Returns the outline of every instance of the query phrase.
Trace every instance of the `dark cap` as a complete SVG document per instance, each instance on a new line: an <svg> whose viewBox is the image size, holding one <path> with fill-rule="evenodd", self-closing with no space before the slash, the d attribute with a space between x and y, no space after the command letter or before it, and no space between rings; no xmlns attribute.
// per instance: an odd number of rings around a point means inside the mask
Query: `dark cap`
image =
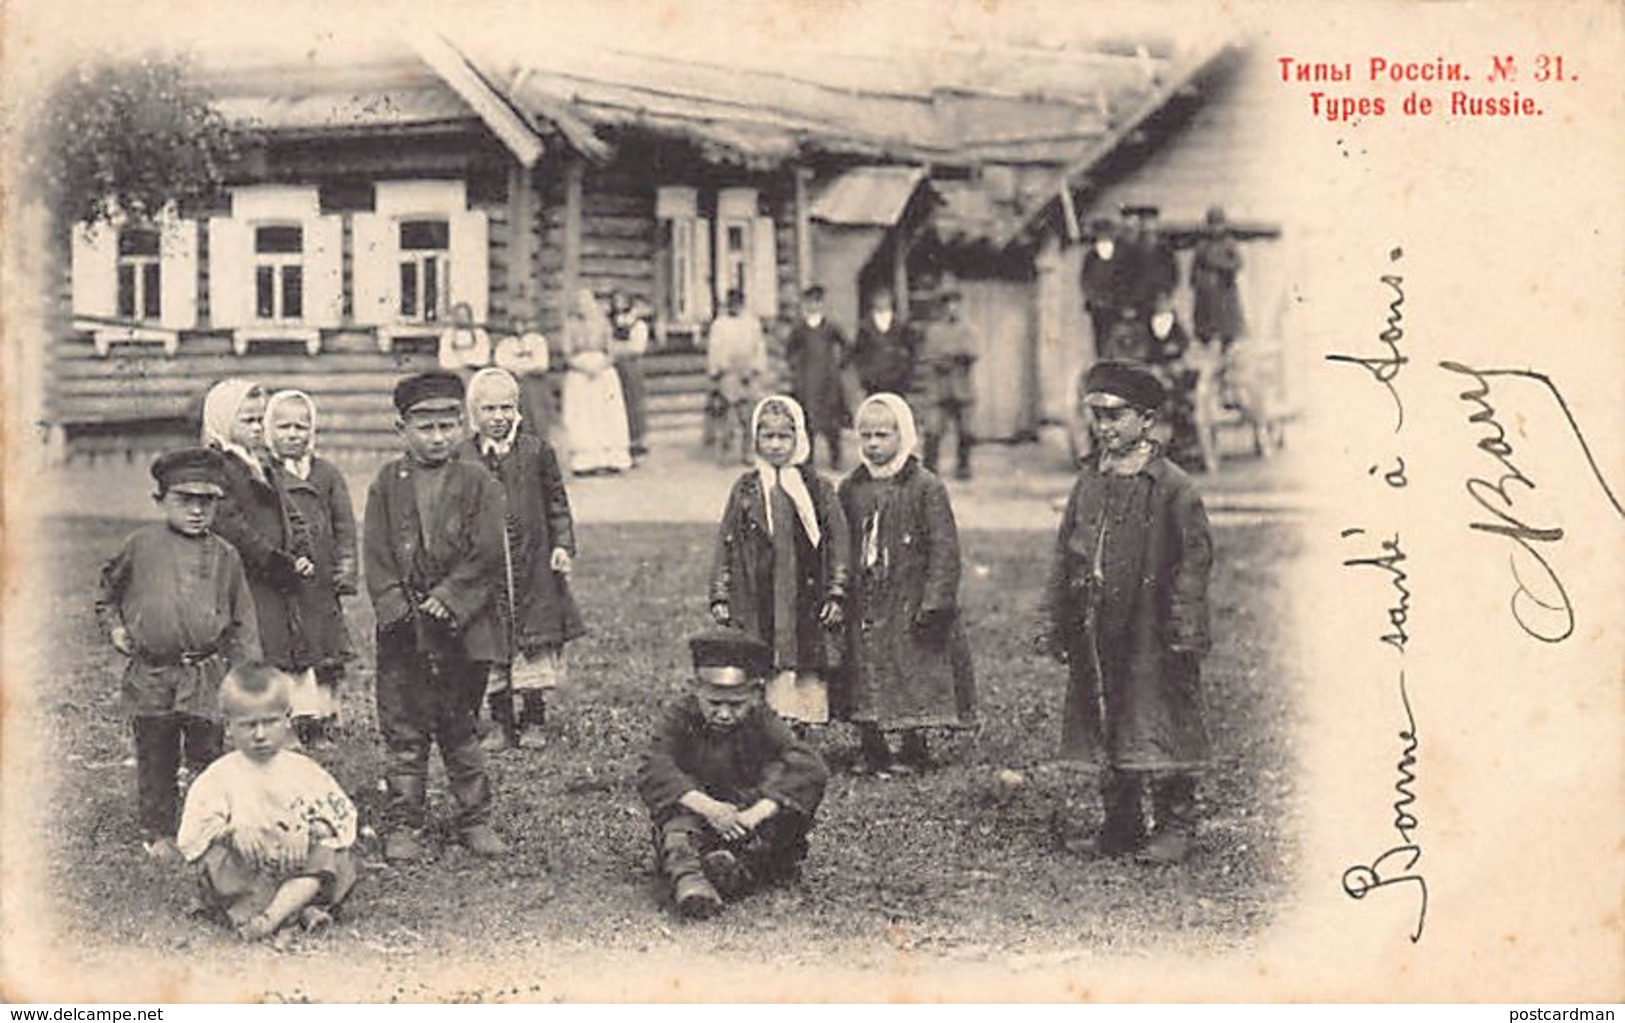
<svg viewBox="0 0 1625 1023"><path fill-rule="evenodd" d="M707 672L706 680L712 684L727 686L740 685L764 678L772 668L772 651L765 643L740 628L713 627L691 637L689 643L694 668L698 670L726 668L740 669L738 673L715 674Z"/></svg>
<svg viewBox="0 0 1625 1023"><path fill-rule="evenodd" d="M1143 204L1125 204L1120 207L1120 213L1125 217L1146 219L1160 216L1160 209L1157 205Z"/></svg>
<svg viewBox="0 0 1625 1023"><path fill-rule="evenodd" d="M465 387L460 377L450 373L438 371L429 371L404 378L397 383L392 400L398 412L403 415L425 403L433 403L429 410L461 410L465 395Z"/></svg>
<svg viewBox="0 0 1625 1023"><path fill-rule="evenodd" d="M1114 237L1117 231L1117 223L1107 217L1096 217L1090 221L1088 232L1091 238L1101 238Z"/></svg>
<svg viewBox="0 0 1625 1023"><path fill-rule="evenodd" d="M815 284L806 288L802 293L804 298L808 300L821 300L825 297L826 291L822 285Z"/></svg>
<svg viewBox="0 0 1625 1023"><path fill-rule="evenodd" d="M174 492L218 497L223 496L225 479L224 458L219 452L205 447L189 447L161 454L152 464L151 473L162 493Z"/></svg>
<svg viewBox="0 0 1625 1023"><path fill-rule="evenodd" d="M1101 360L1089 369L1084 381L1084 399L1087 404L1109 408L1130 405L1147 410L1157 410L1165 401L1165 390L1158 378L1142 363L1132 360Z"/></svg>
<svg viewBox="0 0 1625 1023"><path fill-rule="evenodd" d="M1209 208L1206 213L1206 224L1213 226L1220 226L1226 224L1226 215L1224 209L1220 206L1216 205Z"/></svg>

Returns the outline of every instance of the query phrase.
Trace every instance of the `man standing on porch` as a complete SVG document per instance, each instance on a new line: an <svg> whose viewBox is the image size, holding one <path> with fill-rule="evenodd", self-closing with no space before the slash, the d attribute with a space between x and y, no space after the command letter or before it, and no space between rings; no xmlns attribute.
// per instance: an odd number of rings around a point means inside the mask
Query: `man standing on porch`
<svg viewBox="0 0 1625 1023"><path fill-rule="evenodd" d="M845 399L841 384L841 371L846 359L847 341L841 329L827 318L824 307L825 288L815 283L803 292L801 317L792 329L786 343L786 357L791 367L794 395L805 411L810 445L816 437L823 437L828 449L830 469L839 469L841 462L841 432L847 415Z"/></svg>
<svg viewBox="0 0 1625 1023"><path fill-rule="evenodd" d="M917 338L914 332L896 316L893 292L883 286L873 293L870 300L870 312L859 328L851 358L858 380L866 396L885 392L908 395L914 375Z"/></svg>

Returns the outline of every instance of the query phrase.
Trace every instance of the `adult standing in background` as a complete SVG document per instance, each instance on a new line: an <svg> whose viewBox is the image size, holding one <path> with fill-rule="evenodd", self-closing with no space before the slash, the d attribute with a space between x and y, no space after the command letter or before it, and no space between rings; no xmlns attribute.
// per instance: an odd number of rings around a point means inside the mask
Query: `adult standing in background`
<svg viewBox="0 0 1625 1023"><path fill-rule="evenodd" d="M812 285L803 292L801 315L789 334L786 344L786 356L791 368L793 394L806 413L810 445L817 436L825 439L831 469L839 469L841 462L841 432L847 413L840 376L847 352L847 340L840 328L828 319L824 307L825 289L819 285Z"/></svg>
<svg viewBox="0 0 1625 1023"><path fill-rule="evenodd" d="M627 416L631 455L635 459L647 453L646 439L645 388L642 360L648 349L651 328L643 311L648 307L642 296L630 296L618 291L611 295L611 313L613 336L611 353L616 371L621 383Z"/></svg>
<svg viewBox="0 0 1625 1023"><path fill-rule="evenodd" d="M546 337L542 334L534 317L519 317L514 324L514 333L499 340L494 348L494 365L511 373L520 383L521 429L543 440L547 440L556 415L553 383L550 377L551 355Z"/></svg>
<svg viewBox="0 0 1625 1023"><path fill-rule="evenodd" d="M1097 359L1107 357L1113 331L1127 297L1127 260L1117 241L1118 227L1110 218L1100 217L1092 222L1090 230L1092 244L1083 261L1080 281L1086 310L1090 318Z"/></svg>
<svg viewBox="0 0 1625 1023"><path fill-rule="evenodd" d="M451 323L439 337L437 357L441 369L459 374L466 379L474 371L492 364L492 345L487 331L474 321L472 308L468 302L459 302L451 309Z"/></svg>
<svg viewBox="0 0 1625 1023"><path fill-rule="evenodd" d="M865 395L884 393L907 395L911 389L918 341L914 332L896 313L893 293L882 286L871 295L869 314L860 325L850 360Z"/></svg>
<svg viewBox="0 0 1625 1023"><path fill-rule="evenodd" d="M1195 248L1190 271L1190 283L1194 296L1194 329L1197 337L1205 344L1217 340L1225 350L1244 333L1245 326L1238 286L1238 278L1242 260L1238 247L1229 233L1225 213L1221 207L1215 205L1206 212L1206 235Z"/></svg>
<svg viewBox="0 0 1625 1023"><path fill-rule="evenodd" d="M622 388L611 357L612 331L610 321L590 288L580 289L565 325L565 346L568 366L563 395L563 419L569 441L571 470L578 475L614 474L631 468L630 439Z"/></svg>

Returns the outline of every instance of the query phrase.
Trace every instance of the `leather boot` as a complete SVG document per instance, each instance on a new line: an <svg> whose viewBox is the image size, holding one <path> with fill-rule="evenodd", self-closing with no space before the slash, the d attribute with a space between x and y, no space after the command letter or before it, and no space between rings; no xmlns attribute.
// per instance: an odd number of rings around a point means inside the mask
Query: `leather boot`
<svg viewBox="0 0 1625 1023"><path fill-rule="evenodd" d="M518 748L519 744L519 725L516 719L513 695L511 689L490 693L487 698L492 720L497 726L484 740L485 748L497 750Z"/></svg>
<svg viewBox="0 0 1625 1023"><path fill-rule="evenodd" d="M420 838L426 815L426 787L424 779L415 775L393 774L386 779L389 801L386 813L388 828L384 842L384 857L391 862L412 862L422 858L424 852Z"/></svg>
<svg viewBox="0 0 1625 1023"><path fill-rule="evenodd" d="M1169 865L1181 863L1188 857L1195 831L1196 821L1196 783L1193 775L1181 774L1156 779L1152 785L1152 798L1155 833L1137 856L1138 861L1153 865Z"/></svg>
<svg viewBox="0 0 1625 1023"><path fill-rule="evenodd" d="M1096 856L1113 857L1135 852L1145 840L1144 803L1141 775L1132 772L1110 771L1102 781L1101 792L1104 806L1103 823L1100 831L1093 841L1091 850Z"/></svg>

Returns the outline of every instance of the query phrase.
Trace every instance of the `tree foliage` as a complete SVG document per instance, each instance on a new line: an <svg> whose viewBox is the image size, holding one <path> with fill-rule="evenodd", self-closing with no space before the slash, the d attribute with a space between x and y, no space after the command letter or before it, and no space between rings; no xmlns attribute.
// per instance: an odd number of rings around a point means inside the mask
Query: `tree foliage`
<svg viewBox="0 0 1625 1023"><path fill-rule="evenodd" d="M165 205L208 196L220 186L225 168L237 157L237 141L223 116L212 106L208 93L190 79L186 65L178 59L152 56L80 66L67 72L46 97L40 123L40 144L35 154L46 194L59 215L73 221L108 221L118 212L140 219L155 216Z"/></svg>

